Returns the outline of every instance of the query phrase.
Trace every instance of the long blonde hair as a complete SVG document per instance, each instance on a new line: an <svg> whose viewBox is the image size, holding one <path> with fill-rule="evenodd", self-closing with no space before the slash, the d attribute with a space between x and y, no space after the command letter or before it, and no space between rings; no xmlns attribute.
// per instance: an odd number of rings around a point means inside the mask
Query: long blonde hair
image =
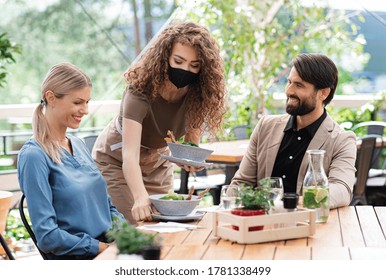
<svg viewBox="0 0 386 280"><path fill-rule="evenodd" d="M81 89L88 86L91 88L92 84L89 78L81 69L70 63L61 63L52 66L44 78L41 88L42 97L41 102L37 107L34 112L32 124L34 137L37 142L55 163L61 164L61 158L64 154L58 142L52 138L51 134L44 110L46 106L48 106L45 96L47 91L52 91L56 98L61 98L74 90Z"/></svg>

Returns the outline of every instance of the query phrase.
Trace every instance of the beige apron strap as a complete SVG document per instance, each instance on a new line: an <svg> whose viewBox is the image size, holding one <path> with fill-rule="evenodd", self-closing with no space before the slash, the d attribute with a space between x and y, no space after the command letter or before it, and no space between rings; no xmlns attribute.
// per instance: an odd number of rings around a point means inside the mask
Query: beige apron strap
<svg viewBox="0 0 386 280"><path fill-rule="evenodd" d="M114 151L118 149L122 148L123 144L122 140L121 142L116 143L111 145L110 146L111 151ZM122 128L120 124L119 125L118 117L116 117L115 120L115 127L117 131L121 136L122 134Z"/></svg>
<svg viewBox="0 0 386 280"><path fill-rule="evenodd" d="M115 121L115 125L116 129L118 132L118 133L122 135L122 128L120 124L118 119L120 118L118 117L116 117Z"/></svg>
<svg viewBox="0 0 386 280"><path fill-rule="evenodd" d="M123 142L121 142L114 144L110 145L111 152L112 151L114 151L118 149L122 148L123 144Z"/></svg>

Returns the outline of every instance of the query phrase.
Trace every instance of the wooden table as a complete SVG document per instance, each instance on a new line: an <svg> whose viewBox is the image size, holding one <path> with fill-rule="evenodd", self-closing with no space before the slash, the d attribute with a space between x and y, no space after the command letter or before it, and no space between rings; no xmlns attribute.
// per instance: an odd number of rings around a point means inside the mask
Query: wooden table
<svg viewBox="0 0 386 280"><path fill-rule="evenodd" d="M352 206L331 210L328 222L324 224L317 224L315 235L307 238L303 238L256 244L238 244L212 236L212 213L207 213L201 221L193 223L206 227L205 228L175 233L161 233L162 243L161 260L182 260L186 259L199 260L321 260L330 259L348 260L377 259L386 260L386 207L358 206ZM96 258L97 260L115 259L117 251L116 246L111 246Z"/></svg>
<svg viewBox="0 0 386 280"><path fill-rule="evenodd" d="M249 142L249 140L238 140L234 141L217 142L202 144L199 146L206 149L209 149L215 151L210 155L208 157L206 161L210 162L221 163L235 164L240 163L243 157L246 152Z"/></svg>

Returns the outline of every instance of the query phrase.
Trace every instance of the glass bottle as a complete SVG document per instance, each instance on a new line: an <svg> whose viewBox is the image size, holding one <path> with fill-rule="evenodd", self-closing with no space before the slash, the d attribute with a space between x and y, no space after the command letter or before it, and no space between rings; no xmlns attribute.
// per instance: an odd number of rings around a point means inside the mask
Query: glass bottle
<svg viewBox="0 0 386 280"><path fill-rule="evenodd" d="M328 179L324 170L323 166L323 162L325 151L323 150L307 150L308 160L309 164L307 172L303 182L303 208L316 209L316 223L326 223L329 215L329 196Z"/></svg>

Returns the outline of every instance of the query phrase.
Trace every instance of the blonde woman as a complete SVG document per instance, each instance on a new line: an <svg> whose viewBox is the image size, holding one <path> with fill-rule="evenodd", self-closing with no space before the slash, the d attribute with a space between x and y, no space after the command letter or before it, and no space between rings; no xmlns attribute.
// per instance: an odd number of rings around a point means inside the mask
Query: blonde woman
<svg viewBox="0 0 386 280"><path fill-rule="evenodd" d="M214 134L221 126L224 112L225 96L224 70L219 47L215 40L206 28L191 22L172 23L164 29L138 61L124 74L128 85L122 99L120 113L99 136L94 146L93 156L107 181L109 194L117 208L131 224L141 220L151 219L149 194L166 193L173 187L173 170L170 162L160 157L160 154L169 154L165 139L168 130L173 131L177 139L184 136L184 141L198 144L204 129ZM196 171L194 167L184 166L187 171Z"/></svg>
<svg viewBox="0 0 386 280"><path fill-rule="evenodd" d="M18 163L18 177L21 188L26 197L29 213L38 244L39 249L47 254L50 259L91 259L108 247L104 233L112 226L112 217L117 216L124 219L112 204L106 190L106 183L90 155L84 143L78 138L65 133L68 128L77 129L83 117L88 114L88 104L91 94L91 82L85 73L75 66L69 63L61 63L52 67L47 74L42 85L42 99L35 111L33 119L33 137L24 144L19 154Z"/></svg>

